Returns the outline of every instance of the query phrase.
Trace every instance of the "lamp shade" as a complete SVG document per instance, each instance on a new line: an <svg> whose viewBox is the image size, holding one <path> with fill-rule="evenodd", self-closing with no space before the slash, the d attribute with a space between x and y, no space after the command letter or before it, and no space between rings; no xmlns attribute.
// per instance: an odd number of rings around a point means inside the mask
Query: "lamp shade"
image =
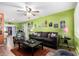
<svg viewBox="0 0 79 59"><path fill-rule="evenodd" d="M68 32L68 28L69 27L65 26L64 31L65 32L67 33Z"/></svg>

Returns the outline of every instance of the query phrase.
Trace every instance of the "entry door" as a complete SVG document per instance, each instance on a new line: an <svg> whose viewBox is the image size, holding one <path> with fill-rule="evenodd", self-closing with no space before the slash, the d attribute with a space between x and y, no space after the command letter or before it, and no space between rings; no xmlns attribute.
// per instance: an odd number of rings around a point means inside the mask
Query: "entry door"
<svg viewBox="0 0 79 59"><path fill-rule="evenodd" d="M12 35L12 27L8 27L8 35Z"/></svg>
<svg viewBox="0 0 79 59"><path fill-rule="evenodd" d="M0 13L0 44L3 44L4 42L4 17L3 13Z"/></svg>

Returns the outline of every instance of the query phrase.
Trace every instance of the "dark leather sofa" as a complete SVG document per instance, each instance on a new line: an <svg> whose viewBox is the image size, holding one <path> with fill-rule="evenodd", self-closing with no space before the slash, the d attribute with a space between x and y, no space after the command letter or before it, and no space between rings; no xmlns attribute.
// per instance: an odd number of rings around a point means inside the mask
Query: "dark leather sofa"
<svg viewBox="0 0 79 59"><path fill-rule="evenodd" d="M37 32L36 31L37 35L31 34L29 36L30 39L34 39L40 41L42 41L44 46L50 47L56 49L57 49L57 45L58 33L56 32ZM52 36L51 38L52 33L56 35L54 36ZM39 33L39 37L38 35ZM50 35L49 36L49 34L50 34Z"/></svg>

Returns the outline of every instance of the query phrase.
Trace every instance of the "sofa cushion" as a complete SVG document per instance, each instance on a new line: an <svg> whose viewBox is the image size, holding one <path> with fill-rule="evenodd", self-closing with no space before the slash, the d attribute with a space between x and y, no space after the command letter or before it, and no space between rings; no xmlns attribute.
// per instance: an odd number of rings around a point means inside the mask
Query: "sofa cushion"
<svg viewBox="0 0 79 59"><path fill-rule="evenodd" d="M41 35L41 37L46 37L47 39L48 35L48 32L42 32Z"/></svg>

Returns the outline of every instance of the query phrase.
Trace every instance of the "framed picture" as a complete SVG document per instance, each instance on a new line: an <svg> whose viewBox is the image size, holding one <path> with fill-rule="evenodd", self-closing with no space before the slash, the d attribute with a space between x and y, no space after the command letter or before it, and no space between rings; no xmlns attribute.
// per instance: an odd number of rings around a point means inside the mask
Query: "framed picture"
<svg viewBox="0 0 79 59"><path fill-rule="evenodd" d="M47 27L47 19L45 22L45 27Z"/></svg>
<svg viewBox="0 0 79 59"><path fill-rule="evenodd" d="M49 27L52 27L52 22L50 22L49 25Z"/></svg>
<svg viewBox="0 0 79 59"><path fill-rule="evenodd" d="M55 23L54 26L54 28L58 28L58 23Z"/></svg>
<svg viewBox="0 0 79 59"><path fill-rule="evenodd" d="M60 21L60 28L65 28L65 21Z"/></svg>

